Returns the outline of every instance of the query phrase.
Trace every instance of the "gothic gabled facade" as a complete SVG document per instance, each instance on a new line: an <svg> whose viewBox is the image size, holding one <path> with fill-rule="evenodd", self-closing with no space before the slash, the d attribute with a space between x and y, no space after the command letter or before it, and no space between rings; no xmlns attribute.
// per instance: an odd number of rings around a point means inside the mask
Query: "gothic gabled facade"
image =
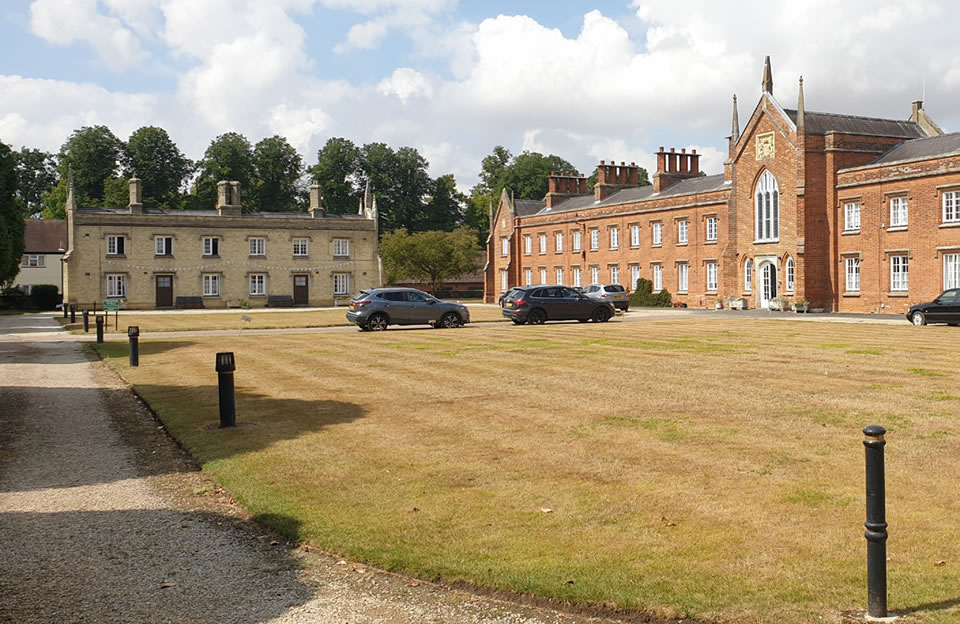
<svg viewBox="0 0 960 624"><path fill-rule="evenodd" d="M930 299L947 287L960 287L960 135L944 135L916 101L909 119L894 120L806 111L801 77L797 108L786 109L775 99L768 57L765 63L761 97L741 131L735 97L724 174L705 176L700 172L698 154L660 148L652 186L637 186L637 166L601 162L594 192L588 195L583 177L552 173L547 196L540 202L514 200L505 190L492 217L487 252L485 299L493 301L510 286L533 283L564 283L570 285L618 282L632 289L640 276L673 293L674 300L694 307L713 306L715 302L743 297L749 307L768 307L773 298L805 302L828 311L903 312L910 304Z"/></svg>

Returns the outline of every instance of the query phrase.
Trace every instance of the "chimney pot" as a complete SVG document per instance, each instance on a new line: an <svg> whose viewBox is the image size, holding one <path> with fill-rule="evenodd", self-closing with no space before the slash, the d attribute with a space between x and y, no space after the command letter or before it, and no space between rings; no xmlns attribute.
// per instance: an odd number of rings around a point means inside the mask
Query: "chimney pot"
<svg viewBox="0 0 960 624"><path fill-rule="evenodd" d="M603 161L602 159L600 162L601 165L604 165L605 163L604 159Z"/></svg>
<svg viewBox="0 0 960 624"><path fill-rule="evenodd" d="M692 149L691 152L692 154L696 154L697 153L696 149Z"/></svg>
<svg viewBox="0 0 960 624"><path fill-rule="evenodd" d="M659 147L659 152L664 152L664 147L662 146Z"/></svg>
<svg viewBox="0 0 960 624"><path fill-rule="evenodd" d="M681 153L686 153L686 149L685 148L681 148Z"/></svg>
<svg viewBox="0 0 960 624"><path fill-rule="evenodd" d="M674 153L675 152L675 148L671 147L670 150L671 153Z"/></svg>

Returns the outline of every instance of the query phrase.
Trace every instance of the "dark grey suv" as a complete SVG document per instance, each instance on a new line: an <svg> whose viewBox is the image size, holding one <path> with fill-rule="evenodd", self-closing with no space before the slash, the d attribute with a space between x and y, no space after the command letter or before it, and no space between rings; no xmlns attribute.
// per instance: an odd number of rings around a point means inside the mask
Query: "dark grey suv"
<svg viewBox="0 0 960 624"><path fill-rule="evenodd" d="M516 324L541 324L549 320L570 320L575 319L581 322L592 320L596 322L606 322L616 313L612 302L589 298L574 288L563 286L543 286L514 287L504 298L502 310L503 316L510 319Z"/></svg>
<svg viewBox="0 0 960 624"><path fill-rule="evenodd" d="M350 301L346 316L347 320L358 325L363 331L382 331L389 325L403 325L430 324L437 328L455 328L469 322L469 312L466 306L459 303L440 300L425 292L410 288L388 288L363 290Z"/></svg>

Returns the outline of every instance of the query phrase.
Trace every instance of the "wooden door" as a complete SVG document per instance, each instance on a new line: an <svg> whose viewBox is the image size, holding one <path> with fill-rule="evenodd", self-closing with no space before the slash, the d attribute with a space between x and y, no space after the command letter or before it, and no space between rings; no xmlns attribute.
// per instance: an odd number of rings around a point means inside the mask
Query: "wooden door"
<svg viewBox="0 0 960 624"><path fill-rule="evenodd" d="M293 295L294 305L300 305L307 306L309 299L308 275L294 275L293 278L294 282Z"/></svg>
<svg viewBox="0 0 960 624"><path fill-rule="evenodd" d="M160 308L173 307L173 298L172 275L158 275L155 277L156 285L156 307Z"/></svg>

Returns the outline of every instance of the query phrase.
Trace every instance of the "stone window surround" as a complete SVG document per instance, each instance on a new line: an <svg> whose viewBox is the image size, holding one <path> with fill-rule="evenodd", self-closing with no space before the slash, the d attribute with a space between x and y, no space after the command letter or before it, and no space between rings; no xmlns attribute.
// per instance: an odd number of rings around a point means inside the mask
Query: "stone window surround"
<svg viewBox="0 0 960 624"><path fill-rule="evenodd" d="M902 189L887 191L883 192L883 202L886 209L887 221L885 230L889 232L906 231L909 226L909 217L910 207L914 199L911 188ZM895 198L906 198L906 224L895 226L891 225L892 221L892 200Z"/></svg>

